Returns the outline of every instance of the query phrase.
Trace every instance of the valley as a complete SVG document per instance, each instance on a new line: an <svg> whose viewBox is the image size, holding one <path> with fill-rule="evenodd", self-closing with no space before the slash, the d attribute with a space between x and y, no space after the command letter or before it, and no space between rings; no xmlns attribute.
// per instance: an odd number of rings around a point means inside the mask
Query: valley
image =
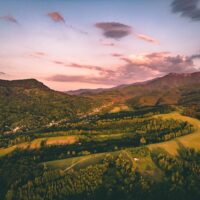
<svg viewBox="0 0 200 200"><path fill-rule="evenodd" d="M168 193L174 197L189 198L186 194L193 192L194 199L198 199L200 193L197 189L199 182L199 177L198 173L200 169L199 158L200 153L199 88L199 73L187 75L172 74L150 81L106 90L92 91L71 95L54 91L35 80L29 80L8 82L0 81L0 88L1 117L0 152L0 198L4 200L20 200L87 199L126 199L161 199L163 192L168 200ZM191 184L190 179L194 180Z"/></svg>
<svg viewBox="0 0 200 200"><path fill-rule="evenodd" d="M176 113L168 114L155 115L152 113L147 113L143 115L138 115L137 112L130 112L125 112L113 113L102 115L98 115L87 117L79 121L74 122L67 125L61 126L60 129L66 129L66 131L44 132L23 134L23 137L28 138L28 139L33 138L31 141L27 142L20 141L21 136L17 136L13 140L18 142L18 144L14 145L9 144L9 147L0 149L0 155L2 156L16 149L16 148L23 149L35 149L47 146L62 145L77 145L77 148L90 148L90 143L95 143L97 147L108 143L116 149L123 147L130 146L138 146L144 143L145 144L154 143L172 139L187 134L192 134L196 133L196 128L199 122L200 121L187 117L185 117Z"/></svg>

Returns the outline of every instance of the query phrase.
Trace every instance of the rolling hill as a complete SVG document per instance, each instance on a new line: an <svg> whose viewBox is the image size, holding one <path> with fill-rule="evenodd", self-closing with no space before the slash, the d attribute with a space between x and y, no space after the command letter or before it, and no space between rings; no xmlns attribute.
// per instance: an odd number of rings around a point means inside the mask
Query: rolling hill
<svg viewBox="0 0 200 200"><path fill-rule="evenodd" d="M0 80L0 128L1 132L9 132L26 131L32 129L36 129L53 122L63 119L70 119L78 116L89 111L95 107L95 103L86 97L77 97L73 96L63 93L52 90L46 86L42 83L34 79L27 79L25 80L18 80L12 81Z"/></svg>

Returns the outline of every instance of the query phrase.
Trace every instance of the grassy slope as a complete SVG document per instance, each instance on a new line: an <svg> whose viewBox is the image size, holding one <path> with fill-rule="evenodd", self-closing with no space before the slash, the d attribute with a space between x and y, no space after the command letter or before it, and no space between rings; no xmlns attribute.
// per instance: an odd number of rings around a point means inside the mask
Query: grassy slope
<svg viewBox="0 0 200 200"><path fill-rule="evenodd" d="M121 155L129 159L132 163L133 168L137 170L144 175L150 176L158 180L162 177L162 173L156 166L152 160L149 153L145 155L141 155L141 147L137 148L126 148L128 149L113 152L105 153L100 153L89 155L72 158L50 161L45 163L48 169L59 169L65 171L65 172L69 170L74 169L78 170L82 168L84 168L88 166L98 164L102 162L106 157L110 155L114 158L115 158L120 155Z"/></svg>
<svg viewBox="0 0 200 200"><path fill-rule="evenodd" d="M174 119L178 119L189 122L191 124L195 127L195 132L191 134L185 136L179 137L173 140L156 144L149 145L148 147L151 149L158 147L164 148L166 150L173 155L176 154L178 148L180 143L185 146L195 148L200 150L200 121L197 119L185 116L182 115L177 112L174 112L169 114L165 114L154 116L157 117L161 117L164 119L170 119L170 118ZM41 143L44 139L47 143L60 144L64 139L68 144L67 140L73 141L77 141L79 137L73 138L71 138L76 136L60 136L58 137L52 137L36 139L29 143L25 143L13 146L8 148L2 149L0 149L0 156L6 155L14 150L18 147L23 148L39 148Z"/></svg>
<svg viewBox="0 0 200 200"><path fill-rule="evenodd" d="M60 160L58 160L46 162L47 167L51 169L60 169L66 171L67 169L71 169L72 166L74 169L78 169L89 166L90 165L94 165L102 162L105 157L109 155L115 156L119 155L121 151L115 151L117 152L101 153L94 154L83 156L77 157L64 159Z"/></svg>
<svg viewBox="0 0 200 200"><path fill-rule="evenodd" d="M164 114L156 116L154 117L161 117L165 119L170 119L170 118L174 119L178 119L189 122L191 124L195 127L195 132L194 132L191 134L185 136L179 137L173 140L156 144L149 145L149 148L152 149L158 147L163 148L168 152L171 154L175 155L177 152L178 147L179 149L179 144L181 144L185 146L185 147L189 147L194 148L200 150L200 121L197 119L185 116L182 115L176 112L175 112L168 114Z"/></svg>
<svg viewBox="0 0 200 200"><path fill-rule="evenodd" d="M13 151L17 148L27 149L28 148L33 149L42 147L41 146L41 142L44 141L46 145L63 145L72 144L78 142L79 140L82 136L81 135L73 136L75 135L70 135L68 136L61 136L47 137L37 138L30 142L26 142L22 143L6 148L0 148L0 157L12 152ZM114 134L106 135L104 134L96 136L92 136L95 141L105 141L111 139L119 139L124 135L120 133L116 133L118 134Z"/></svg>
<svg viewBox="0 0 200 200"><path fill-rule="evenodd" d="M59 136L57 137L53 137L39 138L34 140L30 142L27 142L12 146L12 147L5 148L1 148L0 151L0 157L12 152L13 151L17 148L23 148L21 149L29 148L33 149L36 148L40 148L42 140L43 141L45 141L47 145L54 145L67 144L71 144L78 141L78 137L74 136Z"/></svg>

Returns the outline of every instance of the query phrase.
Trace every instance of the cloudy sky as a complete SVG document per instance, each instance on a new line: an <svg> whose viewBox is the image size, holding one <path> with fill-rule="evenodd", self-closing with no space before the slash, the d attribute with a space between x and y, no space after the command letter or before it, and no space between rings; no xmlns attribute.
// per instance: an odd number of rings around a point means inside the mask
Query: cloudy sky
<svg viewBox="0 0 200 200"><path fill-rule="evenodd" d="M0 0L0 79L16 79L35 78L43 82L50 87L57 90L69 90L83 88L91 88L112 87L117 85L137 82L147 80L173 72L183 73L194 72L200 70L200 0L96 0Z"/></svg>

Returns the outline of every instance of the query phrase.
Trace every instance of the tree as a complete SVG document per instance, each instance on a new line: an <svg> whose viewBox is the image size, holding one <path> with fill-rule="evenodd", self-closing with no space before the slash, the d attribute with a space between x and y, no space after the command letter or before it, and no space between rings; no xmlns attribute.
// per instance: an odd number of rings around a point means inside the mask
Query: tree
<svg viewBox="0 0 200 200"><path fill-rule="evenodd" d="M142 145L146 144L146 140L143 136L140 140L140 142Z"/></svg>

